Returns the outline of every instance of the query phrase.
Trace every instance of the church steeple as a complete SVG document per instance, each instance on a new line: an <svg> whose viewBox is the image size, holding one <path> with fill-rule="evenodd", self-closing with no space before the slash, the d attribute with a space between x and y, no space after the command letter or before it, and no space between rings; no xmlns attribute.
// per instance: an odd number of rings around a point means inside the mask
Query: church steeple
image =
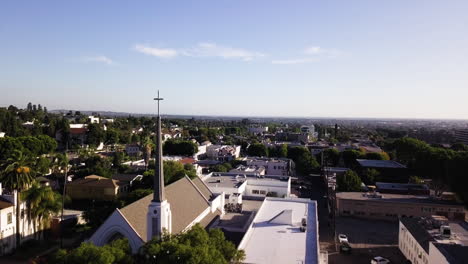
<svg viewBox="0 0 468 264"><path fill-rule="evenodd" d="M156 131L156 150L154 182L154 195L152 200L148 207L147 220L147 241L151 240L154 237L160 236L164 230L170 234L172 231L172 216L170 208L170 205L166 199L164 189L163 157L162 149L161 128L161 117L159 111L159 102L164 99L159 97L159 90L158 93L158 97L153 99L156 100L158 104Z"/></svg>
<svg viewBox="0 0 468 264"><path fill-rule="evenodd" d="M164 183L163 160L162 146L161 129L161 118L159 108L160 101L164 99L159 97L159 90L158 92L158 97L153 99L156 100L158 105L157 115L156 134L156 154L155 163L156 169L155 167L154 182L154 194L153 201L157 202L161 202L165 200L164 189Z"/></svg>

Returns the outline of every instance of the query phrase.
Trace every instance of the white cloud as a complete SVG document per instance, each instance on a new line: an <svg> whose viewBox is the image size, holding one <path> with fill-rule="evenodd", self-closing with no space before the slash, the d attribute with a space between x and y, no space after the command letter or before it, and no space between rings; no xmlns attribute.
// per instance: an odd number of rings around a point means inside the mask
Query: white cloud
<svg viewBox="0 0 468 264"><path fill-rule="evenodd" d="M274 60L270 62L273 64L280 64L284 65L293 64L302 64L307 63L320 61L318 59L314 58L297 58L299 59L294 59L278 60Z"/></svg>
<svg viewBox="0 0 468 264"><path fill-rule="evenodd" d="M318 46L309 46L311 47L307 47L304 51L305 54L310 55L314 55L319 56L317 55L324 56L330 58L334 58L339 56L343 54L343 52L337 49L324 49Z"/></svg>
<svg viewBox="0 0 468 264"><path fill-rule="evenodd" d="M304 49L303 52L306 56L302 58L289 59L279 60L274 60L270 62L273 64L284 64L282 65L291 64L301 64L320 61L321 59L328 58L335 58L343 54L344 53L339 50L335 49L325 49L318 46L309 46Z"/></svg>
<svg viewBox="0 0 468 264"><path fill-rule="evenodd" d="M93 62L104 63L108 65L113 65L116 63L113 60L105 56L99 55L101 56L97 56L83 57L81 60L84 62Z"/></svg>
<svg viewBox="0 0 468 264"><path fill-rule="evenodd" d="M178 55L178 52L174 49L155 48L147 45L138 44L134 46L135 50L144 54L158 57L163 58L170 58L174 57Z"/></svg>
<svg viewBox="0 0 468 264"><path fill-rule="evenodd" d="M263 57L266 55L259 52L219 45L215 43L203 42L196 45L196 46L185 49L180 49L168 48L166 49L151 47L147 45L143 45L139 44L135 45L134 49L139 52L150 55L162 58L170 58L178 56L199 57L208 57L228 59L239 59L245 61L250 61L257 58Z"/></svg>
<svg viewBox="0 0 468 264"><path fill-rule="evenodd" d="M228 46L224 46L213 43L204 42L199 44L193 48L183 51L184 55L188 56L199 57L218 57L226 59L239 59L245 61L250 61L257 58L263 57L266 55L259 52L253 51L237 48L233 48Z"/></svg>
<svg viewBox="0 0 468 264"><path fill-rule="evenodd" d="M317 46L310 46L312 47L307 47L304 51L305 54L312 55L316 55L324 52L324 50Z"/></svg>

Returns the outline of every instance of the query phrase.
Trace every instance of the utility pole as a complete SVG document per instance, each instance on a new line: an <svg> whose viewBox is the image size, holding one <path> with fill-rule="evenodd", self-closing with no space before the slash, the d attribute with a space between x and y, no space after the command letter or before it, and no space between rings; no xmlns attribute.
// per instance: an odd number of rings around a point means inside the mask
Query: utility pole
<svg viewBox="0 0 468 264"><path fill-rule="evenodd" d="M64 219L64 208L66 189L66 185L68 178L67 173L68 175L68 158L67 154L68 150L68 142L67 142L65 151L64 155L66 164L65 165L64 178L64 182L62 198L61 218L60 225L60 247L63 248L63 235L64 227L63 223Z"/></svg>

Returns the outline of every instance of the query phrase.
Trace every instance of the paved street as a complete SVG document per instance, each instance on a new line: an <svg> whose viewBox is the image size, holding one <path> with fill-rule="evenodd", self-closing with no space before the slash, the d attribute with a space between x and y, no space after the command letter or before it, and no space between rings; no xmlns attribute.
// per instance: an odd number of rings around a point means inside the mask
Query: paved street
<svg viewBox="0 0 468 264"><path fill-rule="evenodd" d="M337 234L342 233L348 235L352 250L352 254L346 255L337 252L335 247L333 230L329 218L326 195L326 188L320 177L310 177L309 183L305 185L305 188L298 189L296 185L291 187L297 191L299 197L310 198L317 201L318 209L320 247L322 251L328 251L330 264L353 263L370 263L371 258L375 256L382 256L391 260L391 263L404 263L405 258L398 249L398 222L392 222L369 220L346 217L337 217L336 222Z"/></svg>

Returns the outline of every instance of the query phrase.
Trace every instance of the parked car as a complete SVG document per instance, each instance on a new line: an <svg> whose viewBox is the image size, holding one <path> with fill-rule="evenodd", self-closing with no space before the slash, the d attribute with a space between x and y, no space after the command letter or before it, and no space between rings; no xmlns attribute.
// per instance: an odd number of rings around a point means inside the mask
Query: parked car
<svg viewBox="0 0 468 264"><path fill-rule="evenodd" d="M343 234L339 234L338 237L340 243L347 242L347 243L349 242L347 236Z"/></svg>
<svg viewBox="0 0 468 264"><path fill-rule="evenodd" d="M391 262L388 259L378 256L376 257L375 257L371 260L371 264L388 264Z"/></svg>
<svg viewBox="0 0 468 264"><path fill-rule="evenodd" d="M340 243L340 251L341 253L345 253L350 254L352 250L352 249L349 243L347 242L344 242Z"/></svg>

